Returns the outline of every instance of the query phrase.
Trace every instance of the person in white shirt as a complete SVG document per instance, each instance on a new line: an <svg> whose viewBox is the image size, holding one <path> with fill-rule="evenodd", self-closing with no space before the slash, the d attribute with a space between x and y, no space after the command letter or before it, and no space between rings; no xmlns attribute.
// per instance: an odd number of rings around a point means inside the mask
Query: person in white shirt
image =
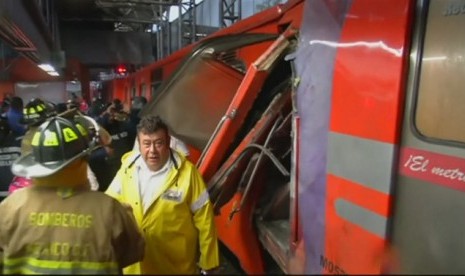
<svg viewBox="0 0 465 276"><path fill-rule="evenodd" d="M198 275L202 269L208 273L214 273L219 265L219 253L217 235L214 222L213 205L210 200L207 188L197 168L181 153L171 148L170 136L166 124L157 116L150 115L142 118L137 128L137 142L139 150L126 153L122 159L122 164L106 193L131 208L146 241L146 249L145 256L143 261L125 269L124 274L141 274L162 275L166 274L189 275Z"/></svg>

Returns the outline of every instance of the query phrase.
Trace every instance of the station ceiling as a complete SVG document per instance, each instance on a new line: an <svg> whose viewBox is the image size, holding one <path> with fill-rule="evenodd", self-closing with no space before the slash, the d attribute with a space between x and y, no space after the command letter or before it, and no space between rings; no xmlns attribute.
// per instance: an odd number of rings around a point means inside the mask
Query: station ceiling
<svg viewBox="0 0 465 276"><path fill-rule="evenodd" d="M89 67L93 73L104 70L110 70L118 64L131 64L137 67L153 61L153 35L150 31L153 25L163 20L164 11L174 5L179 5L181 0L41 0L37 1L25 0L0 0L0 40L8 48L38 64L51 60L56 60L64 56L68 58L76 58ZM6 51L9 55L11 55L11 51Z"/></svg>
<svg viewBox="0 0 465 276"><path fill-rule="evenodd" d="M56 9L60 20L63 24L80 25L83 27L87 26L94 29L122 31L139 31L143 32L150 28L152 24L159 22L162 18L162 14L171 6L178 5L181 0L59 0L55 1Z"/></svg>

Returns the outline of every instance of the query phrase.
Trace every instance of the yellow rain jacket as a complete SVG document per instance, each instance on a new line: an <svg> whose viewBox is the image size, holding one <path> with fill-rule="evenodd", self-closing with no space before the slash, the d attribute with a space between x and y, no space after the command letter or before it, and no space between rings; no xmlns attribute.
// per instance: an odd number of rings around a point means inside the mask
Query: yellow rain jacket
<svg viewBox="0 0 465 276"><path fill-rule="evenodd" d="M122 202L131 205L137 222L144 235L146 242L145 256L142 262L129 266L124 270L124 274L199 274L199 268L206 270L219 266L219 254L217 237L212 206L204 181L193 164L176 152L170 157L174 159L174 165L170 170L161 190L156 196L157 198L147 209L144 214L138 184L138 175L135 163L140 156L140 152L128 152L122 158L122 165L115 178L106 193Z"/></svg>

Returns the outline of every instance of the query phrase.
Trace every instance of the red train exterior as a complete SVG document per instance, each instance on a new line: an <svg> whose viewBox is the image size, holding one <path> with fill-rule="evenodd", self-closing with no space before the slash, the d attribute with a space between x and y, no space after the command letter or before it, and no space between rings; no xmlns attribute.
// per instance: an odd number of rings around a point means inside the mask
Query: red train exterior
<svg viewBox="0 0 465 276"><path fill-rule="evenodd" d="M465 39L457 35L463 23L463 1L364 0L338 1L290 1L244 20L139 71L126 78L113 81L113 96L128 100L132 95L146 95L152 99L142 114L152 113L162 115L173 128L173 134L186 142L194 153L192 157L208 184L217 213L216 221L221 241L236 255L245 273L259 274L271 271L267 255L286 273L338 274L429 273L464 273L465 265L460 259L465 250L465 245L461 235L465 227L461 219L465 206L463 182L465 178L465 130L461 123L465 113L460 106L464 84L461 48ZM154 86L153 94L149 95L140 88Z"/></svg>

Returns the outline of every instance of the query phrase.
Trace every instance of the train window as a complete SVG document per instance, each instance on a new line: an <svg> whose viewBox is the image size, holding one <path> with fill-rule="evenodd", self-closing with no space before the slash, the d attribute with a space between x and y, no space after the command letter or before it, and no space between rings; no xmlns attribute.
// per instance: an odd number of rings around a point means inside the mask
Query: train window
<svg viewBox="0 0 465 276"><path fill-rule="evenodd" d="M155 98L158 88L161 86L162 82L160 81L156 82L153 82L151 86L151 99L154 98Z"/></svg>
<svg viewBox="0 0 465 276"><path fill-rule="evenodd" d="M246 69L246 66L243 60L239 59L237 55L237 50L232 49L234 50L225 51L221 52L216 55L216 59L230 66L243 73L245 73Z"/></svg>
<svg viewBox="0 0 465 276"><path fill-rule="evenodd" d="M136 95L136 87L134 86L132 86L131 91L131 98L134 98Z"/></svg>
<svg viewBox="0 0 465 276"><path fill-rule="evenodd" d="M465 1L453 1L431 0L429 4L428 16L426 21L418 86L415 120L416 127L420 133L426 137L457 142L465 142L465 109L462 105L465 101L465 51L463 45L465 45L465 36L460 35L465 24L465 16L463 12Z"/></svg>
<svg viewBox="0 0 465 276"><path fill-rule="evenodd" d="M162 81L163 77L163 69L161 68L157 68L159 69L154 69L151 74L151 79L152 83L155 82Z"/></svg>
<svg viewBox="0 0 465 276"><path fill-rule="evenodd" d="M161 68L156 68L158 69L154 69L151 73L151 84L150 99L151 99L155 98L157 91L161 84L163 80L163 69Z"/></svg>
<svg viewBox="0 0 465 276"><path fill-rule="evenodd" d="M126 87L125 100L125 102L129 102L131 98L130 89L129 87Z"/></svg>
<svg viewBox="0 0 465 276"><path fill-rule="evenodd" d="M145 83L141 83L140 86L140 96L146 97L147 99L146 90L146 85Z"/></svg>

